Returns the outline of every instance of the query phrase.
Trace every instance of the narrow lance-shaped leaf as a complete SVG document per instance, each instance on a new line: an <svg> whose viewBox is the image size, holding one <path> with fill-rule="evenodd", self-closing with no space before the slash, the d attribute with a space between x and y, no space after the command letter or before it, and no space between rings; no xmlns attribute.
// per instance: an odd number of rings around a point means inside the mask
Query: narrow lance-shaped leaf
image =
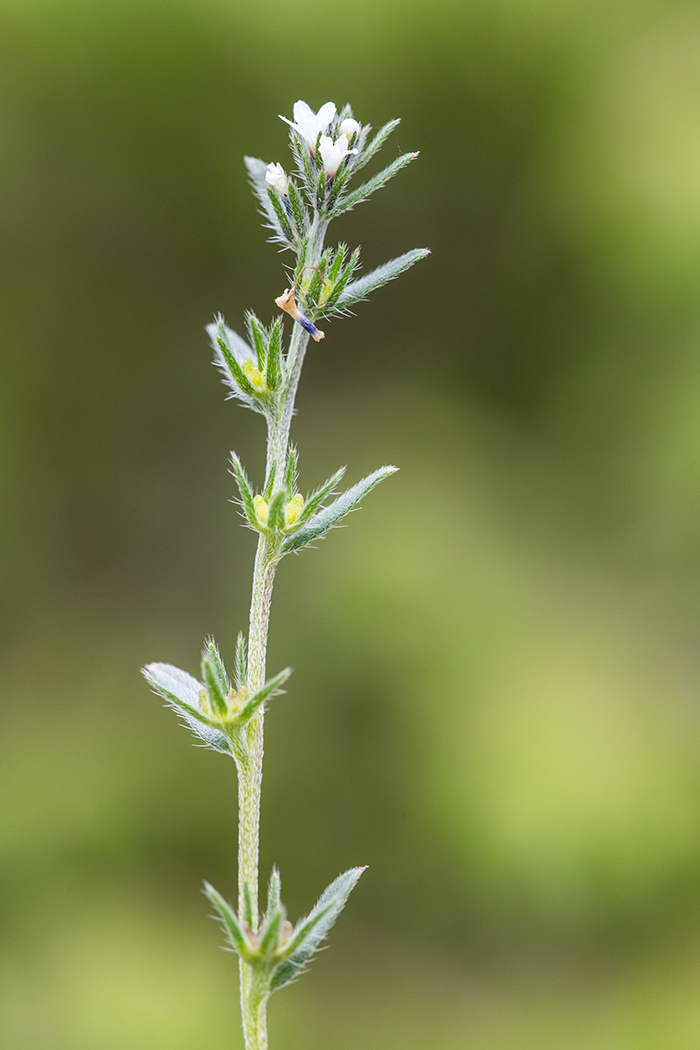
<svg viewBox="0 0 700 1050"><path fill-rule="evenodd" d="M236 651L234 669L234 682L237 690L246 684L247 678L246 643L243 633L239 632L237 639Z"/></svg>
<svg viewBox="0 0 700 1050"><path fill-rule="evenodd" d="M216 890L206 881L203 886L205 894L215 909L217 916L231 946L237 953L245 959L249 958L251 954L250 947L234 910Z"/></svg>
<svg viewBox="0 0 700 1050"><path fill-rule="evenodd" d="M268 197L275 213L278 223L286 242L290 248L293 248L298 238L296 233L292 226L292 223L283 203L277 191L268 186Z"/></svg>
<svg viewBox="0 0 700 1050"><path fill-rule="evenodd" d="M238 713L237 720L240 724L244 724L249 721L257 712L260 707L271 697L277 694L281 691L281 687L289 678L292 672L292 668L287 668L271 679L247 701Z"/></svg>
<svg viewBox="0 0 700 1050"><path fill-rule="evenodd" d="M255 390L232 353L225 341L220 336L216 339L227 366L240 390L250 398L254 398L257 396Z"/></svg>
<svg viewBox="0 0 700 1050"><path fill-rule="evenodd" d="M372 292L400 275L416 263L430 254L429 249L414 249L378 267L374 270L349 283L334 302L334 309L339 310L347 309L351 305L364 298Z"/></svg>
<svg viewBox="0 0 700 1050"><path fill-rule="evenodd" d="M377 133L365 149L362 150L357 158L352 165L353 171L358 171L366 165L379 150L390 135L401 122L400 118L391 121L384 125Z"/></svg>
<svg viewBox="0 0 700 1050"><path fill-rule="evenodd" d="M290 179L288 191L290 204L297 228L301 236L305 236L309 226L309 218L307 210L300 195L296 184Z"/></svg>
<svg viewBox="0 0 700 1050"><path fill-rule="evenodd" d="M219 752L228 755L232 754L230 742L198 708L199 694L202 684L192 676L178 668L164 663L151 663L141 670L154 691L164 698L196 736L200 738L206 745Z"/></svg>
<svg viewBox="0 0 700 1050"><path fill-rule="evenodd" d="M345 905L350 894L365 869L364 866L348 870L337 878L324 892L308 917L300 922L285 949L284 953L287 958L274 970L270 986L272 990L276 990L294 979L325 938Z"/></svg>
<svg viewBox="0 0 700 1050"><path fill-rule="evenodd" d="M246 312L246 322L251 342L255 349L258 367L261 372L264 371L267 352L267 334L262 323L252 311Z"/></svg>
<svg viewBox="0 0 700 1050"><path fill-rule="evenodd" d="M247 881L244 881L242 890L243 904L243 917L252 929L257 928L257 915L253 916L253 908L250 887Z"/></svg>
<svg viewBox="0 0 700 1050"><path fill-rule="evenodd" d="M369 197L373 193L382 187L403 168L418 156L418 152L402 155L379 173L370 179L356 190L348 194L340 199L333 210L329 213L329 217L333 218L352 208Z"/></svg>
<svg viewBox="0 0 700 1050"><path fill-rule="evenodd" d="M265 917L268 921L272 914L281 906L281 880L279 870L275 867L273 867L268 885L267 896L267 904Z"/></svg>
<svg viewBox="0 0 700 1050"><path fill-rule="evenodd" d="M274 462L270 467L263 492L263 496L266 501L269 501L273 490L276 477L276 465Z"/></svg>
<svg viewBox="0 0 700 1050"><path fill-rule="evenodd" d="M233 330L226 325L222 316L218 315L213 323L207 325L206 329L214 352L214 364L222 375L225 383L231 390L230 396L241 398L242 392L239 384L233 373L229 364L229 355L233 356L237 363L248 358L253 359L253 353L248 343ZM227 353L223 352L218 339L222 339L226 346ZM247 398L243 399L248 403Z"/></svg>
<svg viewBox="0 0 700 1050"><path fill-rule="evenodd" d="M198 708L199 692L203 684L178 668L164 663L153 663L142 668L142 672L154 692L167 701L169 706L179 714L188 718L193 718L207 726L217 729L217 723ZM193 684L191 688L186 684L186 691L181 686L188 681Z"/></svg>
<svg viewBox="0 0 700 1050"><path fill-rule="evenodd" d="M281 319L277 318L272 326L269 338L266 374L266 381L269 389L275 391L279 386L281 378L281 359L282 337L282 328Z"/></svg>
<svg viewBox="0 0 700 1050"><path fill-rule="evenodd" d="M217 649L212 639L208 639L202 655L201 668L203 678L209 699L219 716L223 717L228 713L227 696L230 686Z"/></svg>
<svg viewBox="0 0 700 1050"><path fill-rule="evenodd" d="M267 524L271 530L280 530L284 525L284 506L286 499L286 490L280 489L273 497L269 504Z"/></svg>
<svg viewBox="0 0 700 1050"><path fill-rule="evenodd" d="M305 524L296 532L287 537L282 546L282 553L285 554L299 549L325 533L358 504L367 493L378 483L398 470L396 466L387 466L379 469L349 489L328 506L324 508L307 520Z"/></svg>
<svg viewBox="0 0 700 1050"><path fill-rule="evenodd" d="M302 523L309 519L321 505L325 499L333 490L343 477L347 468L343 466L336 471L329 479L309 496L303 508L300 518Z"/></svg>
<svg viewBox="0 0 700 1050"><path fill-rule="evenodd" d="M266 181L267 164L259 158L244 157L244 161L252 188L259 203L261 212L267 220L266 226L273 232L273 239L287 247L291 247L285 234L280 225L277 214L268 194L268 185Z"/></svg>
<svg viewBox="0 0 700 1050"><path fill-rule="evenodd" d="M257 526L257 517L251 487L246 473L239 458L236 453L232 451L231 456L232 472L236 481L245 515L251 525Z"/></svg>
<svg viewBox="0 0 700 1050"><path fill-rule="evenodd" d="M281 906L279 906L269 920L265 923L260 941L259 949L262 955L266 955L271 954L276 948L279 941L281 929L286 917L286 910Z"/></svg>
<svg viewBox="0 0 700 1050"><path fill-rule="evenodd" d="M290 445L288 455L287 468L285 478L285 486L290 498L296 492L297 478L297 470L298 458L296 446Z"/></svg>

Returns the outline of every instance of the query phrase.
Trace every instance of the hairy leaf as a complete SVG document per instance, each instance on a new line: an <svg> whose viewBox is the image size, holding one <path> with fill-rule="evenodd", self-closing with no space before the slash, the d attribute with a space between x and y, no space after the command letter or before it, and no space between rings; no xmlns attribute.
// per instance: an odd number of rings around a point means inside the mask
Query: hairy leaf
<svg viewBox="0 0 700 1050"><path fill-rule="evenodd" d="M270 988L275 990L288 983L296 977L327 935L345 905L350 894L365 869L363 866L347 870L329 885L307 917L299 922L284 952L287 957L273 972Z"/></svg>
<svg viewBox="0 0 700 1050"><path fill-rule="evenodd" d="M232 948L245 959L250 957L251 953L250 946L234 909L208 882L204 882L204 892L216 911L217 917Z"/></svg>
<svg viewBox="0 0 700 1050"><path fill-rule="evenodd" d="M329 218L333 218L352 208L369 197L373 193L382 187L403 168L418 156L418 152L402 155L376 175L363 184L356 190L343 196L329 214Z"/></svg>
<svg viewBox="0 0 700 1050"><path fill-rule="evenodd" d="M380 266L356 280L349 283L335 301L334 308L339 311L346 309L354 303L366 297L373 291L399 276L417 262L430 254L429 249L414 249Z"/></svg>
<svg viewBox="0 0 700 1050"><path fill-rule="evenodd" d="M307 520L298 531L287 537L282 546L282 553L284 554L300 549L325 533L358 504L367 493L378 483L398 470L396 466L386 466L379 469L349 489L328 506L324 508Z"/></svg>

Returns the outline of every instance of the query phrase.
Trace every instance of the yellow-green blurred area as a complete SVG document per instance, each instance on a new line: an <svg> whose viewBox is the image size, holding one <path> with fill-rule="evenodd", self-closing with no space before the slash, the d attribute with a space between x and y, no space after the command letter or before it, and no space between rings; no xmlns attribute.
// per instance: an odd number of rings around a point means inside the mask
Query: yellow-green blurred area
<svg viewBox="0 0 700 1050"><path fill-rule="evenodd" d="M387 461L402 467L339 532L279 569L268 668L295 667L287 695L273 703L267 722L261 871L279 864L290 917L297 919L341 869L370 865L323 954L302 982L271 1000L271 1050L697 1050L700 1038L700 12L696 4L656 0L391 0L329 5L231 0L2 0L0 7L0 419L2 670L0 733L0 1045L11 1050L208 1050L240 1047L235 968L198 888L205 877L230 899L235 887L235 780L232 762L196 747L137 674L144 661L165 660L197 673L200 644L211 631L228 659L246 618L255 537L239 527L226 457L235 447L259 484L263 460L263 422L225 399L202 328L218 310L240 331L246 307L267 321L285 284L284 261L261 231L240 158L247 153L289 166L285 125L294 101L352 103L358 118L376 125L403 117L383 156L421 149L420 159L372 200L337 222L331 237L362 244L366 270L415 246L434 253L347 318L326 324L326 341L310 348L294 428L306 491L346 462L351 483Z"/></svg>

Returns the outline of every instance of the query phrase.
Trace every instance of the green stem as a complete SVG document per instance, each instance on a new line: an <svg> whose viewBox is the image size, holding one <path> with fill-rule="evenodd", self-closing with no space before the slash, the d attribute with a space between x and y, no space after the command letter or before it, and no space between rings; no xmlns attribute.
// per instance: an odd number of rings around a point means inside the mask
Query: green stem
<svg viewBox="0 0 700 1050"><path fill-rule="evenodd" d="M244 885L248 887L252 905L252 925L255 932L259 924L258 900L259 825L263 754L263 734L264 714L262 710L251 722L247 734L248 756L238 761L238 871L239 915L245 915ZM258 544L253 579L248 642L248 687L251 693L261 688L266 680L266 654L273 583L278 559L267 538L261 534ZM287 356L287 381L277 414L268 420L268 436L266 480L274 467L277 485L285 475L289 446L289 434L299 380L309 336L300 325L295 323ZM268 993L257 984L255 971L241 959L240 966L240 983L241 1005L246 1050L267 1050L266 1008ZM316 216L310 232L307 258L310 265L318 265L322 256L326 225Z"/></svg>

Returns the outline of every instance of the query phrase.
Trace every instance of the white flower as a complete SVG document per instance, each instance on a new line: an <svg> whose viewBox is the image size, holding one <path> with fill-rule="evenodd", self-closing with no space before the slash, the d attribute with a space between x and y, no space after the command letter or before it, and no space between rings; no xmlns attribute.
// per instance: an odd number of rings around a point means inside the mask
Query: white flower
<svg viewBox="0 0 700 1050"><path fill-rule="evenodd" d="M360 124L355 120L351 118L344 119L339 127L340 132L346 136L349 142L360 130Z"/></svg>
<svg viewBox="0 0 700 1050"><path fill-rule="evenodd" d="M288 191L289 179L280 163L271 163L267 165L266 176L266 181L267 185L276 190L283 196L287 197Z"/></svg>
<svg viewBox="0 0 700 1050"><path fill-rule="evenodd" d="M350 154L356 154L357 150L348 148L348 139L345 134L341 134L334 144L330 137L323 135L320 140L320 151L325 172L328 177L334 176L340 164L345 157Z"/></svg>
<svg viewBox="0 0 700 1050"><path fill-rule="evenodd" d="M314 113L306 103L300 100L294 104L293 111L294 123L280 114L280 118L291 126L304 138L313 154L319 134L324 131L333 120L336 114L336 108L334 103L328 102L321 107L318 113Z"/></svg>

